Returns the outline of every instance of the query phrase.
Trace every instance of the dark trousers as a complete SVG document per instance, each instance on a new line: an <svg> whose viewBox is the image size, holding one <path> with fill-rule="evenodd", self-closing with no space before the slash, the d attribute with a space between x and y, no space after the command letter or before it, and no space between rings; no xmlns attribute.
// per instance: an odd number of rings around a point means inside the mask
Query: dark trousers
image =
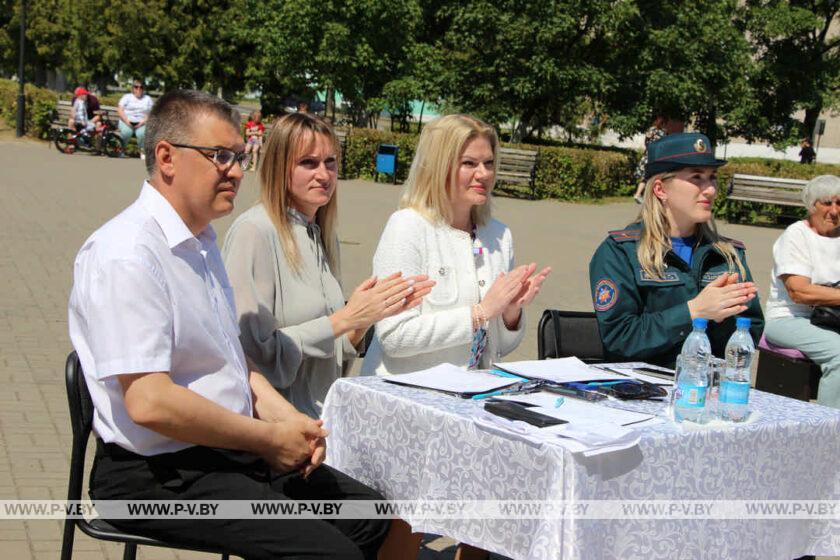
<svg viewBox="0 0 840 560"><path fill-rule="evenodd" d="M91 475L90 494L94 500L357 500L383 499L378 493L337 470L323 465L305 479L297 473L276 474L260 457L247 453L196 446L179 452L147 457L130 452L114 444L104 444L97 439L97 450ZM306 558L355 559L374 558L387 533L390 524L388 520L330 519L170 519L119 519L109 520L115 527L133 533L171 542L216 546L230 553L247 559Z"/></svg>

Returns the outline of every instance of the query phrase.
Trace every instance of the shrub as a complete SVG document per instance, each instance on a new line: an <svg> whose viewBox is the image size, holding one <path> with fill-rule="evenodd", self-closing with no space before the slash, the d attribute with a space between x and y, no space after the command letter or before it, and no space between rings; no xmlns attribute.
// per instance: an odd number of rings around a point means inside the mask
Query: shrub
<svg viewBox="0 0 840 560"><path fill-rule="evenodd" d="M373 179L375 173L377 148L380 143L395 144L399 147L397 162L397 181L402 182L407 178L410 165L415 153L418 138L417 134L395 133L369 129L352 129L347 141L347 145L344 157L344 176L348 178L358 178Z"/></svg>
<svg viewBox="0 0 840 560"><path fill-rule="evenodd" d="M533 190L526 185L497 184L497 193L523 197L552 198L562 200L588 200L614 196L630 196L635 189L636 179L634 173L641 155L640 151L599 147L583 147L541 146L521 144L504 144L512 148L538 150L539 156ZM824 174L840 175L840 165L825 164L803 165L793 161L755 158L731 158L727 166L720 168L718 172L719 193L715 205L716 215L731 220L737 218L740 223L753 223L773 220L782 215L804 215L804 210L766 204L733 202L726 201L726 193L732 174L742 174L805 179ZM369 129L352 129L347 141L344 172L346 178L373 178L375 171L376 150L380 143L396 144L399 148L397 178L400 183L406 179L416 148L418 134L398 133Z"/></svg>
<svg viewBox="0 0 840 560"><path fill-rule="evenodd" d="M534 188L534 194L539 198L553 198L563 200L573 200L594 199L612 196L632 194L635 187L634 170L640 154L629 150L609 150L578 148L554 147L520 146L524 149L538 149L539 153ZM503 190L508 187L501 185Z"/></svg>
<svg viewBox="0 0 840 560"><path fill-rule="evenodd" d="M25 85L25 110L24 125L26 133L43 139L48 137L51 123L56 117L56 103L58 99L58 95L50 90L36 87L30 84ZM17 108L18 82L10 80L0 79L0 114L11 127L16 126Z"/></svg>

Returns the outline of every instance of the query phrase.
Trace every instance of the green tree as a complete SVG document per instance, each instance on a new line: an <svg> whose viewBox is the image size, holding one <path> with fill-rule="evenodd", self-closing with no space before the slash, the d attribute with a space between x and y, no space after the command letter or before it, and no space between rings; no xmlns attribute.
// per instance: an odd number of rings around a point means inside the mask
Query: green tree
<svg viewBox="0 0 840 560"><path fill-rule="evenodd" d="M818 117L823 109L840 107L840 33L831 30L832 25L838 23L839 0L747 0L742 11L742 17L756 56L757 68L751 77L755 90L762 92L749 118L744 124L742 132L748 138L759 138L778 144L790 144L802 136L811 137ZM804 110L804 118L801 122L792 117L797 110Z"/></svg>
<svg viewBox="0 0 840 560"><path fill-rule="evenodd" d="M229 0L210 2L202 0L123 0L119 2L109 2L105 11L112 48L106 50L105 59L108 66L128 76L146 77L159 82L167 89L179 87L193 87L214 92L220 91L230 99L244 84L246 63L252 52L252 44L243 30L246 6L244 0Z"/></svg>
<svg viewBox="0 0 840 560"><path fill-rule="evenodd" d="M754 64L743 30L736 25L737 0L703 0L696 2L682 2L678 0L637 0L635 13L623 21L613 38L614 46L606 63L611 70L612 79L605 102L610 118L610 126L626 137L648 128L657 115L693 121L694 125L708 136L714 144L732 134L754 109L756 97L748 79Z"/></svg>
<svg viewBox="0 0 840 560"><path fill-rule="evenodd" d="M66 45L69 38L69 31L67 27L67 6L70 0L27 0L26 54L26 79L40 86L46 85L48 71L60 68L64 61ZM0 58L4 71L8 74L17 74L18 69L20 16L21 0L4 0L2 4L3 9L0 18L4 30L0 39Z"/></svg>
<svg viewBox="0 0 840 560"><path fill-rule="evenodd" d="M298 94L324 89L334 89L341 92L354 121L361 125L371 124L382 103L371 104L371 100L381 99L384 85L399 77L399 64L406 56L420 12L416 0L404 0L396 2L380 2L376 0L329 1L317 4L303 0L274 0L265 2L249 0L250 26L261 29L248 72L253 83L261 89L265 98L280 89L280 95Z"/></svg>
<svg viewBox="0 0 840 560"><path fill-rule="evenodd" d="M108 84L113 81L114 68L108 65L108 53L116 48L108 30L108 23L105 16L107 8L111 2L107 0L75 0L68 2L62 7L64 24L68 34L67 41L64 46L61 67L71 85L96 83L103 92Z"/></svg>
<svg viewBox="0 0 840 560"><path fill-rule="evenodd" d="M513 141L517 141L530 132L549 126L562 108L579 105L582 100L603 92L608 76L600 62L605 56L606 38L616 19L622 18L627 4L624 0L594 0L587 2L572 0L548 0L540 3L518 0L470 0L463 3L444 6L441 10L452 22L440 44L446 56L444 95L453 106L499 125L510 122L514 123Z"/></svg>

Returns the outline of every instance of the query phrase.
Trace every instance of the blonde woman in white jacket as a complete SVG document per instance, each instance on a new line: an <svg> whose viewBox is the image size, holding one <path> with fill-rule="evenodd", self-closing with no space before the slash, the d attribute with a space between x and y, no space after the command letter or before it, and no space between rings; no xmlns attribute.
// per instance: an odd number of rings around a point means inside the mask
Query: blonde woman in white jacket
<svg viewBox="0 0 840 560"><path fill-rule="evenodd" d="M390 374L412 372L447 362L466 368L484 368L516 348L524 335L523 308L533 300L551 269L547 268L537 273L534 263L514 268L512 236L508 227L490 216L490 194L494 185L498 140L494 129L479 120L463 115L449 115L438 119L426 126L421 135L399 210L391 216L382 234L373 262L374 275L382 276L401 270L406 276L426 274L437 283L420 306L378 322L374 339L363 363L363 374Z"/></svg>

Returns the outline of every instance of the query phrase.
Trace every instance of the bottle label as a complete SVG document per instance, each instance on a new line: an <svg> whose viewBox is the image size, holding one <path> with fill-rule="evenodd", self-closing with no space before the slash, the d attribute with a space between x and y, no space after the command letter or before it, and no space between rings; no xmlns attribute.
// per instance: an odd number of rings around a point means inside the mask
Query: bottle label
<svg viewBox="0 0 840 560"><path fill-rule="evenodd" d="M721 383L720 394L720 402L728 404L740 404L744 405L748 404L750 386L749 383L739 382L725 380Z"/></svg>
<svg viewBox="0 0 840 560"><path fill-rule="evenodd" d="M679 384L676 389L676 405L682 407L701 408L705 406L706 394L706 386L702 385Z"/></svg>

